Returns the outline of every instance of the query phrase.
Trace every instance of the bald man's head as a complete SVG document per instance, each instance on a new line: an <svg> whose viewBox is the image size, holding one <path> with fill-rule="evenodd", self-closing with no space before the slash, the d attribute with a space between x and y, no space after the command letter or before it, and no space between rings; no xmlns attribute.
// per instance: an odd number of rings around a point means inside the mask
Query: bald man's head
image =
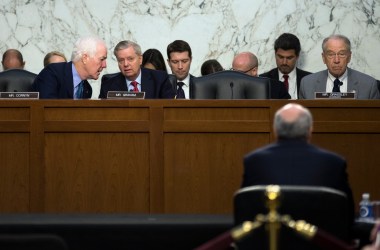
<svg viewBox="0 0 380 250"><path fill-rule="evenodd" d="M239 71L246 74L253 76L257 76L258 72L258 60L256 56L253 53L249 52L244 52L237 54L234 58L232 64L232 69L236 71Z"/></svg>
<svg viewBox="0 0 380 250"><path fill-rule="evenodd" d="M278 139L303 139L307 140L310 139L312 131L312 124L313 122L311 113L308 109L298 104L291 103L284 106L277 111L275 115L274 122L274 126L273 124L275 134Z"/></svg>
<svg viewBox="0 0 380 250"><path fill-rule="evenodd" d="M24 60L23 62L23 57L20 51L19 51L15 49L8 49L3 55L2 61L2 65L4 70L13 69L23 69L25 64Z"/></svg>

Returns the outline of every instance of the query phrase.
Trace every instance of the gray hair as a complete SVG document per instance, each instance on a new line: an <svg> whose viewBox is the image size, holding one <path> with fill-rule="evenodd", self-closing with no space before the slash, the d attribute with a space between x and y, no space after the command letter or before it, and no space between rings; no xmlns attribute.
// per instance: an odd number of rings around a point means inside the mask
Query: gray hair
<svg viewBox="0 0 380 250"><path fill-rule="evenodd" d="M104 41L97 37L92 36L86 37L85 37L78 39L75 43L71 58L72 61L75 62L80 60L84 54L86 54L91 58L93 58L96 54L98 45L104 45L105 48L106 46L104 42Z"/></svg>
<svg viewBox="0 0 380 250"><path fill-rule="evenodd" d="M341 40L345 43L347 50L351 52L351 43L349 39L346 36L338 34L333 34L335 35L331 35L323 40L322 44L322 48L323 52L326 52L327 48L326 47L326 43L330 40Z"/></svg>
<svg viewBox="0 0 380 250"><path fill-rule="evenodd" d="M289 104L283 107L290 105L296 107L300 111L296 119L290 121L285 119L282 114L283 108L282 108L275 113L274 122L273 126L278 138L281 139L308 139L313 122L312 116L309 110L298 104Z"/></svg>
<svg viewBox="0 0 380 250"><path fill-rule="evenodd" d="M137 55L142 55L141 47L136 43L128 40L125 40L120 42L115 46L114 50L114 54L116 57L116 53L120 50L123 50L128 48L131 47L132 47Z"/></svg>

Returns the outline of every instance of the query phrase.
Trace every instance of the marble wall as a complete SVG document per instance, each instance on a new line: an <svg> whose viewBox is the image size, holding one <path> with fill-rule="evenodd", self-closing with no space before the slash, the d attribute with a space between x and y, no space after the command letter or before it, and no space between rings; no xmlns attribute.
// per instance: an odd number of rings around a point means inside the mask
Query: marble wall
<svg viewBox="0 0 380 250"><path fill-rule="evenodd" d="M192 74L196 76L200 75L200 67L203 61L213 58L218 59L225 68L229 68L234 54L244 51L250 51L258 55L260 63L259 74L275 67L273 45L277 36L284 32L295 33L301 41L302 51L298 67L315 72L326 68L321 59L321 43L324 37L334 33L344 34L351 40L353 54L350 66L380 79L380 0L347 0L343 1L331 0L106 0L0 0L0 54L9 48L17 48L23 53L27 70L37 73L43 68L43 56L49 51L58 50L64 52L69 57L75 40L84 35L96 34L105 40L109 48L106 73L118 72L118 68L112 50L117 42L127 39L137 41L144 50L151 48L158 48L166 58L166 46L175 39L187 40L192 48L193 52ZM91 82L94 90L93 98L98 96L100 80Z"/></svg>

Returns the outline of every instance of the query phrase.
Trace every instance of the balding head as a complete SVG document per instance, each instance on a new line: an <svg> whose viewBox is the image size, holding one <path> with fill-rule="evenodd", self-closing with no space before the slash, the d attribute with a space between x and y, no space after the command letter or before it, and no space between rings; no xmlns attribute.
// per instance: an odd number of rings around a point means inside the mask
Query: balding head
<svg viewBox="0 0 380 250"><path fill-rule="evenodd" d="M253 53L249 52L244 52L237 54L234 58L232 64L232 68L233 70L242 72L252 76L257 76L258 70L258 60L256 56Z"/></svg>
<svg viewBox="0 0 380 250"><path fill-rule="evenodd" d="M24 60L23 62L23 57L20 51L19 51L15 49L8 49L3 55L2 62L3 68L4 70L13 69L23 69L25 64Z"/></svg>
<svg viewBox="0 0 380 250"><path fill-rule="evenodd" d="M284 106L277 111L275 115L274 122L274 132L277 139L302 139L309 140L311 136L312 130L312 124L313 122L311 113L308 109L298 104L291 103Z"/></svg>

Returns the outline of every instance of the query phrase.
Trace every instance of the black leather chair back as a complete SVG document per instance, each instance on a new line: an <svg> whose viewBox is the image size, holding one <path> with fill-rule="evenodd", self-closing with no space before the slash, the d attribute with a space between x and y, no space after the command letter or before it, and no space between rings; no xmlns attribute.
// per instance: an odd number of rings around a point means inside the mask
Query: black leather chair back
<svg viewBox="0 0 380 250"><path fill-rule="evenodd" d="M0 92L29 92L33 91L32 85L37 75L31 72L21 69L11 69L1 72L0 73Z"/></svg>
<svg viewBox="0 0 380 250"><path fill-rule="evenodd" d="M190 98L193 99L270 99L270 78L255 77L236 71L226 70L199 77L195 77L192 82L190 88Z"/></svg>
<svg viewBox="0 0 380 250"><path fill-rule="evenodd" d="M173 74L168 74L169 76L169 80L171 84L172 85L175 92L177 91L177 79L175 75Z"/></svg>
<svg viewBox="0 0 380 250"><path fill-rule="evenodd" d="M50 234L20 234L16 233L12 234L0 234L0 249L13 250L68 250L66 242L60 237L56 235Z"/></svg>
<svg viewBox="0 0 380 250"><path fill-rule="evenodd" d="M280 206L278 212L282 215L288 214L295 220L304 220L340 239L348 242L350 225L349 219L349 210L346 195L338 190L324 187L308 186L281 186ZM265 191L267 187L259 185L244 188L235 193L234 200L234 224L239 225L245 221L253 221L257 214L267 214ZM298 249L320 249L313 243L303 238L291 229L281 226L279 241L278 245L280 250L289 249L295 250ZM263 226L238 243L239 250L250 249L268 249L268 235Z"/></svg>

